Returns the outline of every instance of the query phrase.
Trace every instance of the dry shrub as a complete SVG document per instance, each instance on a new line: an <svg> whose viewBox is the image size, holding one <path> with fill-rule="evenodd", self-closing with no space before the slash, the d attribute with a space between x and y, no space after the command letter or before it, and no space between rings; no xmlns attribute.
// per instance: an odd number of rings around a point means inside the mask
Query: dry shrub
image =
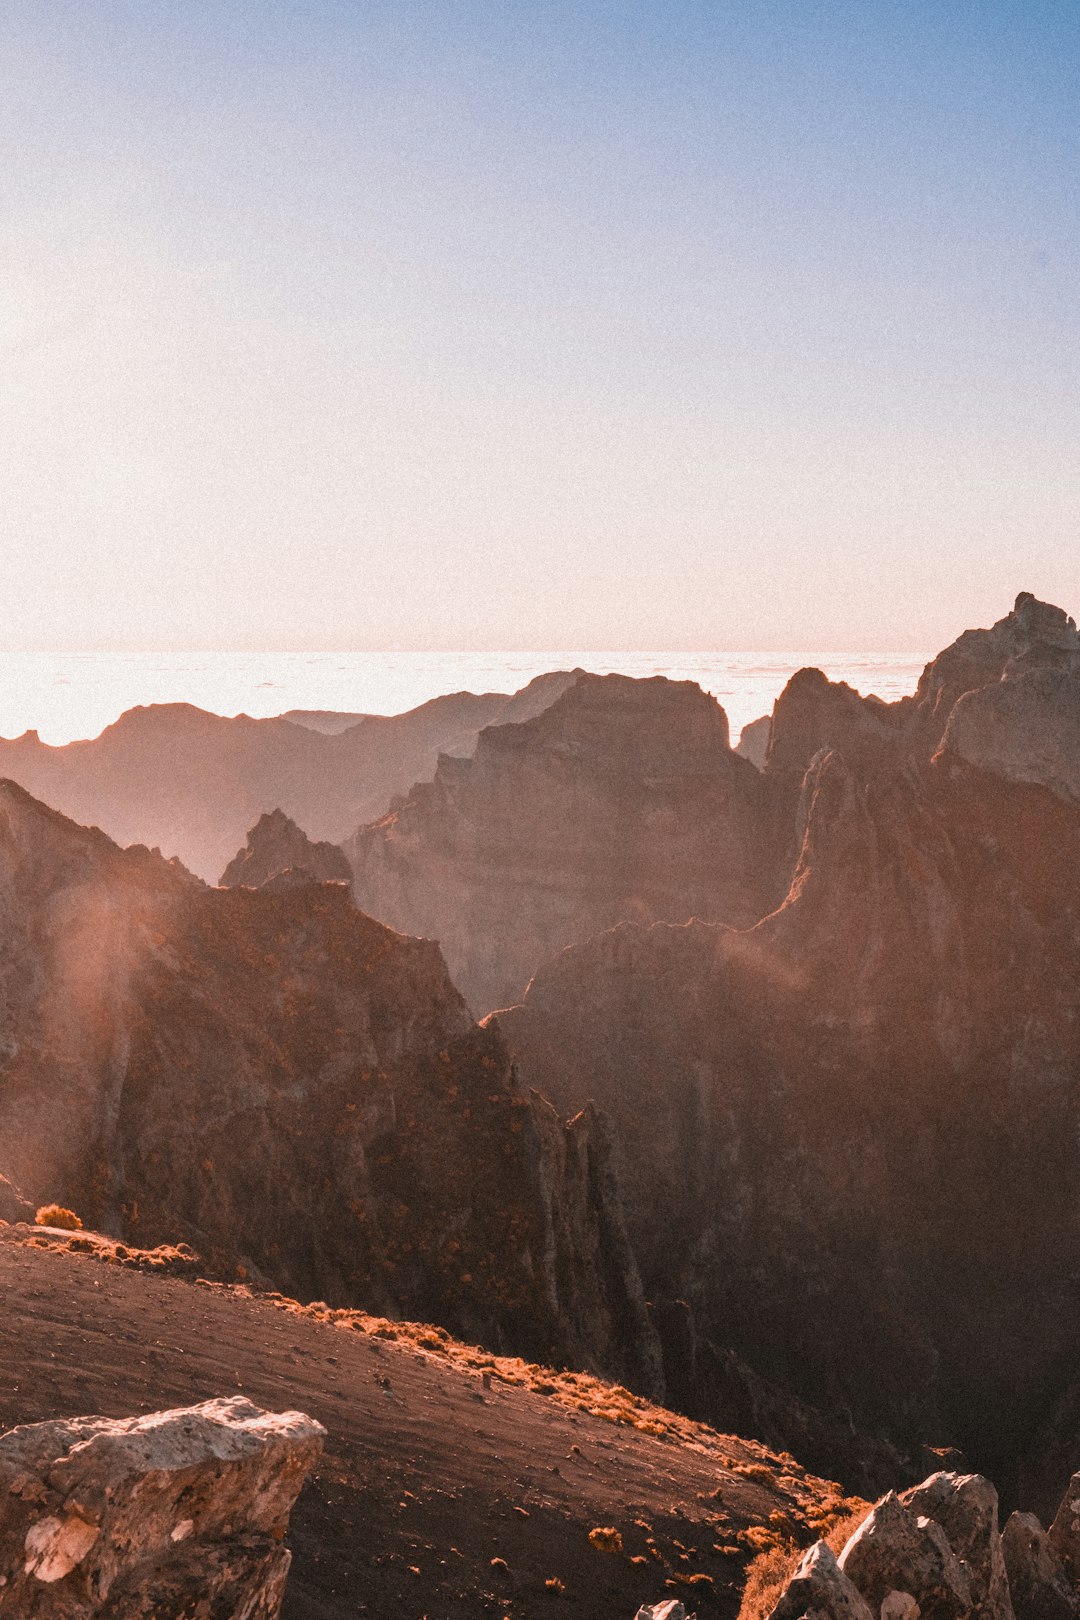
<svg viewBox="0 0 1080 1620"><path fill-rule="evenodd" d="M35 1225L44 1226L74 1231L83 1230L83 1223L79 1216L69 1209L55 1204L50 1204L38 1208L35 1215Z"/></svg>
<svg viewBox="0 0 1080 1620"><path fill-rule="evenodd" d="M749 1564L738 1620L765 1620L775 1606L784 1588L803 1555L805 1548L789 1543L768 1547ZM843 1505L846 1511L835 1520L823 1539L834 1553L838 1554L870 1510L870 1504L855 1498L847 1498Z"/></svg>

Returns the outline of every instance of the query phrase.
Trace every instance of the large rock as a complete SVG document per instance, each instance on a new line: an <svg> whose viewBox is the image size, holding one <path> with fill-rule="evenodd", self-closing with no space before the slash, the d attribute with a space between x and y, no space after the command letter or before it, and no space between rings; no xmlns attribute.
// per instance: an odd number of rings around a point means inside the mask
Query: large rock
<svg viewBox="0 0 1080 1620"><path fill-rule="evenodd" d="M932 1519L909 1511L893 1492L878 1502L845 1546L837 1562L876 1615L893 1593L906 1594L915 1599L921 1620L962 1620L973 1611L973 1596L970 1572L952 1550L941 1526Z"/></svg>
<svg viewBox="0 0 1080 1620"><path fill-rule="evenodd" d="M871 1609L856 1586L840 1566L828 1545L820 1540L806 1551L786 1585L770 1614L769 1620L799 1620L806 1615L820 1616L824 1620L875 1620L876 1611Z"/></svg>
<svg viewBox="0 0 1080 1620"><path fill-rule="evenodd" d="M1044 1528L1035 1516L1028 1513L1014 1512L1007 1521L1002 1534L1002 1545L1012 1603L1017 1620L1075 1620L1080 1611L1080 1596L1069 1580Z"/></svg>
<svg viewBox="0 0 1080 1620"><path fill-rule="evenodd" d="M1069 1578L1080 1585L1080 1471L1072 1476L1048 1533L1049 1542L1059 1558Z"/></svg>
<svg viewBox="0 0 1080 1620"><path fill-rule="evenodd" d="M950 1546L968 1568L975 1614L982 1620L1014 1620L1008 1580L998 1523L998 1494L992 1483L983 1476L939 1471L921 1484L902 1493L900 1500L912 1513L930 1518L942 1528Z"/></svg>
<svg viewBox="0 0 1080 1620"><path fill-rule="evenodd" d="M88 1417L19 1427L0 1437L0 1616L29 1620L203 1620L226 1615L251 1620L272 1620L279 1614L291 1556L283 1542L294 1501L321 1450L326 1431L315 1421L297 1412L271 1414L237 1397L127 1420Z"/></svg>
<svg viewBox="0 0 1080 1620"><path fill-rule="evenodd" d="M313 842L298 825L279 809L263 815L249 831L245 845L227 866L220 879L221 886L243 885L257 888L285 874L303 874L313 881L352 881L352 869L343 851L336 845L325 841Z"/></svg>

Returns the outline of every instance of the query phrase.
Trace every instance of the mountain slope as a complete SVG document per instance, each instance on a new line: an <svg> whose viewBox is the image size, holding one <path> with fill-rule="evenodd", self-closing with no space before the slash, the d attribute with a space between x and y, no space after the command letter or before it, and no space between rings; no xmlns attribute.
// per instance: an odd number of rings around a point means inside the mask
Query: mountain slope
<svg viewBox="0 0 1080 1620"><path fill-rule="evenodd" d="M329 1431L326 1452L295 1508L288 1540L295 1554L286 1597L285 1620L352 1620L356 1615L531 1616L559 1609L560 1594L584 1616L633 1615L638 1605L688 1591L699 1614L735 1615L743 1567L772 1513L805 1541L844 1508L836 1488L805 1474L794 1461L643 1407L636 1421L611 1421L587 1408L634 1411L585 1382L574 1400L540 1392L554 1387L540 1370L501 1361L421 1332L396 1338L376 1322L363 1333L235 1291L209 1288L26 1246L17 1229L0 1226L0 1365L19 1371L0 1383L0 1427L92 1412L119 1417L238 1392L271 1409L299 1407L320 1420ZM621 1532L622 1553L590 1545L589 1530L610 1526ZM665 1583L689 1575L703 1577L693 1588Z"/></svg>

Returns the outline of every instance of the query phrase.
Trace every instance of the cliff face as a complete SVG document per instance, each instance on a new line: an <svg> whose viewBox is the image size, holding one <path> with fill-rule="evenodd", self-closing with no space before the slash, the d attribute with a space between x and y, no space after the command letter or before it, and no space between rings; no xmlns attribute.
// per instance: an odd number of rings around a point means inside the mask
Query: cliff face
<svg viewBox="0 0 1080 1620"><path fill-rule="evenodd" d="M760 777L753 767L730 750L726 717L716 702L690 683L582 675L559 700L530 722L483 731L472 759L441 759L433 783L417 788L397 811L359 832L345 847L354 867L357 902L397 928L439 938L455 981L476 1010L516 1001L539 962L561 947L628 918L682 920L692 914L750 924L765 907L764 867L759 834Z"/></svg>
<svg viewBox="0 0 1080 1620"><path fill-rule="evenodd" d="M1074 1282L1080 1251L1080 817L1070 773L1080 735L1080 676L1071 672L1077 634L1065 617L1022 598L1002 629L972 633L927 669L918 698L883 715L853 695L804 680L779 703L766 771L789 796L798 727L813 764L799 785L790 841L796 857L785 903L747 932L712 926L622 926L562 953L538 971L522 1003L498 1019L527 1079L567 1110L592 1097L616 1122L631 1235L649 1295L690 1302L697 1330L797 1396L911 1449L919 1439L953 1442L1012 1482L1037 1424L1066 1393L1080 1349ZM961 668L989 675L990 685L961 693ZM687 1400L708 1404L702 1385Z"/></svg>
<svg viewBox="0 0 1080 1620"><path fill-rule="evenodd" d="M95 739L50 748L32 732L13 740L0 739L0 773L81 824L100 826L121 845L140 843L161 849L207 880L214 882L260 815L279 807L313 838L340 842L362 821L384 813L394 796L433 776L439 753L470 753L480 728L536 713L573 679L572 673L555 673L536 679L516 695L459 693L434 700L400 717L365 716L340 731L332 730L330 717L323 716L320 729L282 717L274 719L224 718L181 703L132 709Z"/></svg>
<svg viewBox="0 0 1080 1620"><path fill-rule="evenodd" d="M400 937L356 910L345 885L212 889L146 850L119 851L101 832L81 829L6 782L0 786L0 1132L4 1171L39 1204L53 1199L77 1209L87 1223L140 1244L185 1239L227 1272L237 1265L300 1298L318 1297L442 1323L461 1335L529 1355L596 1365L655 1388L656 1352L608 1169L602 1124L588 1115L566 1127L547 1104L521 1090L498 1032L474 1027L433 943Z"/></svg>

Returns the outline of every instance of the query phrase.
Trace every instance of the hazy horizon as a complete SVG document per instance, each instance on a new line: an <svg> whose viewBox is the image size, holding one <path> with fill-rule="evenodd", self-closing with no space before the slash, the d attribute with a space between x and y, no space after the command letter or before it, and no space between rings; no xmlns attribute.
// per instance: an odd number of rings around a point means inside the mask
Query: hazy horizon
<svg viewBox="0 0 1080 1620"><path fill-rule="evenodd" d="M934 648L1006 611L1020 588L1067 604L1080 598L1077 443L1080 439L1079 11L1059 0L942 8L918 0L812 8L791 1L465 5L220 0L171 9L124 0L16 1L4 11L0 252L7 292L0 320L5 640L9 647L454 648Z"/></svg>

